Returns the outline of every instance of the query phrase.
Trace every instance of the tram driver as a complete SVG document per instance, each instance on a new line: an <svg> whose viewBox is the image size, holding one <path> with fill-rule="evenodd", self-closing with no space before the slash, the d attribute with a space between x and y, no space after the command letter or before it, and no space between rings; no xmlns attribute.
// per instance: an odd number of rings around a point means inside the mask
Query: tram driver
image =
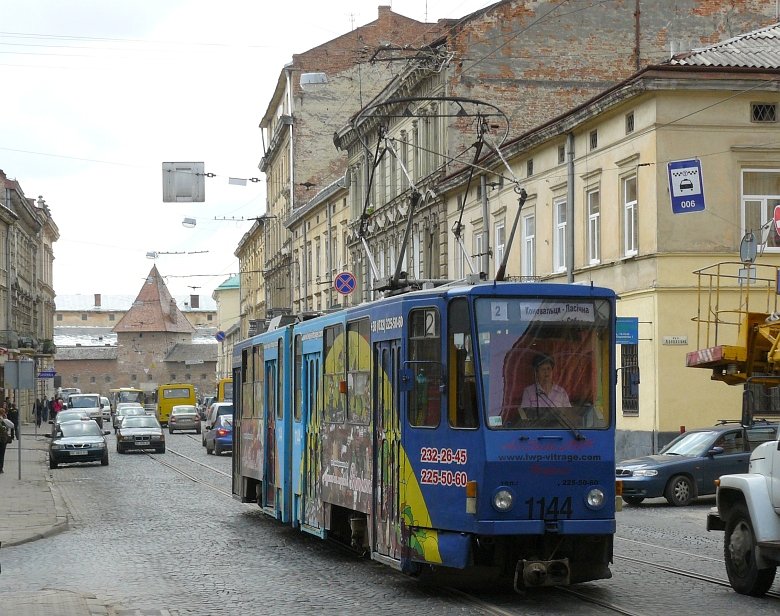
<svg viewBox="0 0 780 616"><path fill-rule="evenodd" d="M534 382L524 389L520 406L525 409L547 408L552 407L563 408L572 406L565 389L553 382L554 359L550 356L545 354L540 354L533 358L532 365L534 372Z"/></svg>

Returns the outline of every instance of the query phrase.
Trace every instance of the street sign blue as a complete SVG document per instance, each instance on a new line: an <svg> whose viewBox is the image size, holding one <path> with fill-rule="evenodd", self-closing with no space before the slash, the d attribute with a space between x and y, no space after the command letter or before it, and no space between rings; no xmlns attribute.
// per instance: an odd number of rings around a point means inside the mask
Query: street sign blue
<svg viewBox="0 0 780 616"><path fill-rule="evenodd" d="M691 160L673 161L668 163L669 188L673 213L678 214L705 210L701 162L695 159Z"/></svg>
<svg viewBox="0 0 780 616"><path fill-rule="evenodd" d="M338 274L334 281L334 287L341 295L349 295L356 289L356 279L353 273L346 271Z"/></svg>
<svg viewBox="0 0 780 616"><path fill-rule="evenodd" d="M56 375L56 371L52 370L43 370L38 372L38 378L41 379L54 378Z"/></svg>
<svg viewBox="0 0 780 616"><path fill-rule="evenodd" d="M616 330L616 344L638 344L638 317L617 317Z"/></svg>

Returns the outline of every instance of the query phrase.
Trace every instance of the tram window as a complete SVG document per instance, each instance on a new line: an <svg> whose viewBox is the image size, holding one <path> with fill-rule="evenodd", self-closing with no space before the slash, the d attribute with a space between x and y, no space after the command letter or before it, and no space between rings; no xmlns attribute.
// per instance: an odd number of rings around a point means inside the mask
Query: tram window
<svg viewBox="0 0 780 616"><path fill-rule="evenodd" d="M302 343L300 335L296 335L294 341L294 416L295 421L301 421L302 415L302 372L303 368L302 353Z"/></svg>
<svg viewBox="0 0 780 616"><path fill-rule="evenodd" d="M283 342L280 337L277 341L277 360L274 364L274 373L276 389L276 401L277 399L276 415L278 419L282 419L284 414L284 409L282 387L283 385L281 373L284 365Z"/></svg>
<svg viewBox="0 0 780 616"><path fill-rule="evenodd" d="M408 396L408 417L411 425L422 427L437 427L440 421L441 344L440 323L440 316L436 308L426 308L411 311L409 317L409 367L413 369L415 382Z"/></svg>
<svg viewBox="0 0 780 616"><path fill-rule="evenodd" d="M347 408L348 418L351 423L367 424L369 420L369 414L371 406L370 385L370 324L368 319L347 323Z"/></svg>
<svg viewBox="0 0 780 616"><path fill-rule="evenodd" d="M448 363L448 382L449 402L448 415L450 426L460 428L473 428L478 426L477 388L474 367L473 347L471 334L468 304L465 299L457 299L451 303L449 310L448 329L448 351L450 355Z"/></svg>
<svg viewBox="0 0 780 616"><path fill-rule="evenodd" d="M323 333L324 358L323 375L323 401L325 420L334 423L343 423L345 418L344 409L345 405L344 396L341 392L341 383L345 381L344 332L343 326L339 324L324 328Z"/></svg>

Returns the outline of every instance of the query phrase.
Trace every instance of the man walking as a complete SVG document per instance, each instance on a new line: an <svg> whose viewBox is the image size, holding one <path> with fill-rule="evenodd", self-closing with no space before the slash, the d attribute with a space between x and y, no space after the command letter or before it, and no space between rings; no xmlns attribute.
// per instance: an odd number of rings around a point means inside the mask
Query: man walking
<svg viewBox="0 0 780 616"><path fill-rule="evenodd" d="M14 427L13 430L12 438L18 438L19 422L19 412L16 406L10 399L11 398L6 397L7 418L12 422Z"/></svg>

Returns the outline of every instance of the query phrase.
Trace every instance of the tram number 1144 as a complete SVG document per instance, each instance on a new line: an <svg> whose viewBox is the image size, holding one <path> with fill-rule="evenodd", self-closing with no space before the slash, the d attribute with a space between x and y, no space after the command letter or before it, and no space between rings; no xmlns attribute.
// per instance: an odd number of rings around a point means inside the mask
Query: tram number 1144
<svg viewBox="0 0 780 616"><path fill-rule="evenodd" d="M571 497L560 498L556 496L549 499L543 497L534 499L530 498L525 501L527 508L527 517L530 519L571 518L573 513Z"/></svg>

